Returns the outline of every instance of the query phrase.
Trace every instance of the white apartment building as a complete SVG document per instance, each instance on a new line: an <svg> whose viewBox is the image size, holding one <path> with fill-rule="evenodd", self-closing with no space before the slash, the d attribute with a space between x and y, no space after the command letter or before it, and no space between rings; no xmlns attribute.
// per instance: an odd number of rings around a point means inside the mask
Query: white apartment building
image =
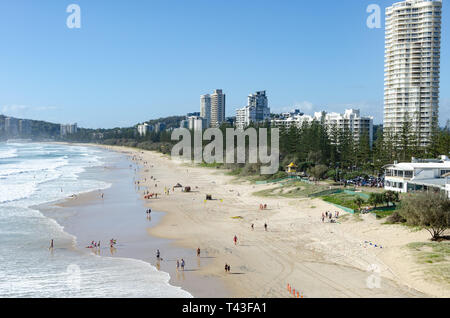
<svg viewBox="0 0 450 318"><path fill-rule="evenodd" d="M210 125L213 127L217 127L224 123L226 118L225 117L226 96L221 89L216 89L212 95L211 93L211 118Z"/></svg>
<svg viewBox="0 0 450 318"><path fill-rule="evenodd" d="M78 129L76 122L75 124L61 124L60 127L60 135L63 136L77 133Z"/></svg>
<svg viewBox="0 0 450 318"><path fill-rule="evenodd" d="M181 121L180 126L180 128L185 128L191 130L197 131L201 131L205 128L207 127L207 119L200 116L190 116L185 119L186 120Z"/></svg>
<svg viewBox="0 0 450 318"><path fill-rule="evenodd" d="M200 116L204 118L206 121L205 128L209 127L211 123L211 96L208 94L204 94L206 95L201 95L200 100Z"/></svg>
<svg viewBox="0 0 450 318"><path fill-rule="evenodd" d="M406 119L411 122L414 132L420 136L421 144L426 145L429 141L433 126L438 123L440 72L441 11L442 5L442 0L407 0L394 4L386 9L385 60L384 128L394 133L400 132Z"/></svg>
<svg viewBox="0 0 450 318"><path fill-rule="evenodd" d="M350 130L353 134L355 140L359 140L359 138L365 134L368 136L370 145L371 147L373 144L373 117L360 115L360 110L351 109L347 109L344 114L335 113L331 113L321 112L315 113L314 118L320 122L322 122L326 125L330 132L333 127L335 127L339 130L343 130L345 129Z"/></svg>
<svg viewBox="0 0 450 318"><path fill-rule="evenodd" d="M138 133L141 137L146 135L153 130L153 126L148 124L149 123L145 123L137 126Z"/></svg>
<svg viewBox="0 0 450 318"><path fill-rule="evenodd" d="M271 120L272 126L277 127L283 126L288 128L294 125L301 127L306 122L310 123L314 120L325 125L330 133L334 126L340 131L347 129L353 133L355 140L359 140L362 135L367 134L371 147L373 144L373 117L359 115L361 110L347 109L344 114L320 112L316 112L313 117L308 115L291 113L293 114L288 117Z"/></svg>
<svg viewBox="0 0 450 318"><path fill-rule="evenodd" d="M236 111L236 124L237 128L244 129L252 123L260 123L270 119L270 109L268 106L268 99L265 91L260 91L253 94L248 95L248 105Z"/></svg>
<svg viewBox="0 0 450 318"><path fill-rule="evenodd" d="M285 114L289 116L287 116L271 120L271 125L274 127L282 128L281 127L289 128L293 125L297 126L299 129L303 124L305 122L311 123L314 119L312 116L301 114Z"/></svg>
<svg viewBox="0 0 450 318"><path fill-rule="evenodd" d="M449 176L450 172L450 161L447 156L443 155L440 159L436 160L431 159L423 160L418 160L413 158L411 163L396 163L385 166L385 189L403 193L419 191L439 190L444 191L450 196L450 180Z"/></svg>

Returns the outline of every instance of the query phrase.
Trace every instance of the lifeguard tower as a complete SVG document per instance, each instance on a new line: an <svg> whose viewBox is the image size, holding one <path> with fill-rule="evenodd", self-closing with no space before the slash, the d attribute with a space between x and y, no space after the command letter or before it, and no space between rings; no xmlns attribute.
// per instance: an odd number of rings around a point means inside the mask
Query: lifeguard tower
<svg viewBox="0 0 450 318"><path fill-rule="evenodd" d="M286 170L289 175L295 175L297 174L297 170L298 166L296 165L292 162L288 165Z"/></svg>

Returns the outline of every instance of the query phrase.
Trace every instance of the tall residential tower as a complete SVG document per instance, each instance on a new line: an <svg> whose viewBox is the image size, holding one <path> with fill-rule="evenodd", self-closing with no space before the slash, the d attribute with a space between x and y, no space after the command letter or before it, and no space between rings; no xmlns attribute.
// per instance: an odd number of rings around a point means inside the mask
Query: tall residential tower
<svg viewBox="0 0 450 318"><path fill-rule="evenodd" d="M438 124L439 96L440 61L441 21L442 0L407 0L394 4L386 9L385 62L385 91L384 114L384 128L394 133L400 133L405 121L410 121L413 132L419 136L421 145L428 145L433 127Z"/></svg>
<svg viewBox="0 0 450 318"><path fill-rule="evenodd" d="M211 122L211 96L208 94L204 94L206 95L201 95L200 101L201 107L200 116L204 118L206 122L206 127L204 128L208 128L210 126Z"/></svg>
<svg viewBox="0 0 450 318"><path fill-rule="evenodd" d="M211 126L214 127L218 127L223 123L225 122L225 112L226 96L221 89L218 89L214 91L214 92L211 96Z"/></svg>

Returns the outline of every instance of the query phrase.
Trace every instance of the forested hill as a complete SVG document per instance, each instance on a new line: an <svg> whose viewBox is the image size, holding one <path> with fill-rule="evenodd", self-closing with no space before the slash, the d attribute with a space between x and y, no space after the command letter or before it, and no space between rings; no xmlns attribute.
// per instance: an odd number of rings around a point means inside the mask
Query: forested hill
<svg viewBox="0 0 450 318"><path fill-rule="evenodd" d="M3 115L0 115L0 140L3 140L19 138L27 139L40 140L54 140L60 137L60 124L57 124L44 121L32 120L10 117L12 121L11 122L9 127L7 127L6 122L7 117Z"/></svg>

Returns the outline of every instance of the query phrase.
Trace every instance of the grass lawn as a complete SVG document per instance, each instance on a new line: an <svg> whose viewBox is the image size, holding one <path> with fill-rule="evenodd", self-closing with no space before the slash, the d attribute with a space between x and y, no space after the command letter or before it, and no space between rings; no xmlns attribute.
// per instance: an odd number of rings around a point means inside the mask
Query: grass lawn
<svg viewBox="0 0 450 318"><path fill-rule="evenodd" d="M299 181L293 181L270 189L259 191L254 193L254 195L262 197L270 197L279 196L288 198L307 197L312 194L326 190L327 188L326 186L320 185L311 184Z"/></svg>
<svg viewBox="0 0 450 318"><path fill-rule="evenodd" d="M343 192L344 193L339 193L323 196L321 197L324 201L340 205L357 211L358 207L354 202L355 198L359 197L357 195L345 193Z"/></svg>
<svg viewBox="0 0 450 318"><path fill-rule="evenodd" d="M425 271L432 279L449 284L450 284L450 242L419 242L407 244L407 247L412 250L417 262L426 266Z"/></svg>

